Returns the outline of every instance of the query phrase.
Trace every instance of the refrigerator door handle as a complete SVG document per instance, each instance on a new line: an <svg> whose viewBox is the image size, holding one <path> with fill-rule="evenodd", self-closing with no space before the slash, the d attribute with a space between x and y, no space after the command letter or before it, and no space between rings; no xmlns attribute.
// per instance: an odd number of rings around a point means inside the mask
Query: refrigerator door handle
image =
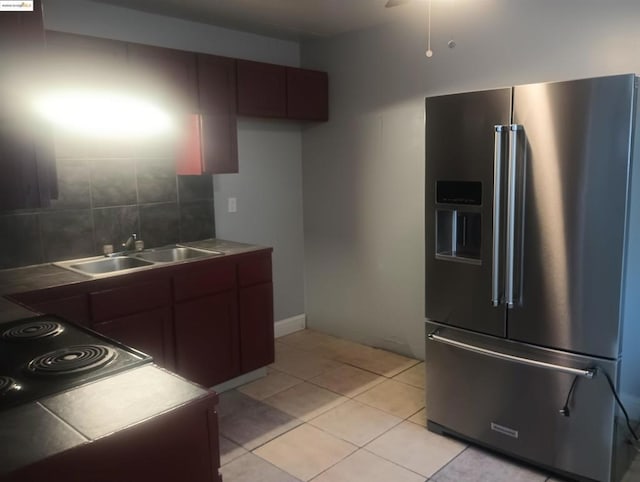
<svg viewBox="0 0 640 482"><path fill-rule="evenodd" d="M505 292L505 302L508 308L514 308L514 273L515 251L516 200L517 170L517 150L518 132L522 130L523 126L515 124L509 125L509 151L507 181L507 217L506 246L506 269Z"/></svg>
<svg viewBox="0 0 640 482"><path fill-rule="evenodd" d="M530 366L561 372L583 377L590 379L594 377L596 373L596 369L579 369L540 361L508 354L472 345L448 338L438 335L436 331L426 336L429 340L453 346L461 349L496 358Z"/></svg>
<svg viewBox="0 0 640 482"><path fill-rule="evenodd" d="M493 223L492 256L492 286L491 301L493 306L496 307L500 305L499 281L500 275L499 270L500 244L501 190L502 179L503 141L503 132L507 130L509 126L499 125L494 125L495 132L494 136L495 140L494 152L493 205Z"/></svg>

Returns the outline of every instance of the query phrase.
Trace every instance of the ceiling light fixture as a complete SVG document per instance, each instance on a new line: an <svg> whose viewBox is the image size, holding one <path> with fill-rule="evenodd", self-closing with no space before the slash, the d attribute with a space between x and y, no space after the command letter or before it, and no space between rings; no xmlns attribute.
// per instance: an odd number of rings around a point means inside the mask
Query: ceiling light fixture
<svg viewBox="0 0 640 482"><path fill-rule="evenodd" d="M116 137L120 138L145 137L169 131L172 123L169 115L159 107L150 102L132 95L110 91L79 89L70 89L59 91L52 91L38 98L33 102L33 106L37 113L53 124L65 130L93 137Z"/></svg>

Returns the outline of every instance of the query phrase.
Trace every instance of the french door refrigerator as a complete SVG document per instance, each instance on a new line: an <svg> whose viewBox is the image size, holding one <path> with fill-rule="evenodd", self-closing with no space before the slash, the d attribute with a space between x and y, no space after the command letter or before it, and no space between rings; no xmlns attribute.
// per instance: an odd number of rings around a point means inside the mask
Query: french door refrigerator
<svg viewBox="0 0 640 482"><path fill-rule="evenodd" d="M634 143L639 139L636 115L637 78L630 74L563 82L526 85L494 90L426 98L426 330L427 414L429 430L462 438L580 480L619 481L635 451L632 431L640 418L640 164ZM629 425L615 400L614 387L631 418Z"/></svg>

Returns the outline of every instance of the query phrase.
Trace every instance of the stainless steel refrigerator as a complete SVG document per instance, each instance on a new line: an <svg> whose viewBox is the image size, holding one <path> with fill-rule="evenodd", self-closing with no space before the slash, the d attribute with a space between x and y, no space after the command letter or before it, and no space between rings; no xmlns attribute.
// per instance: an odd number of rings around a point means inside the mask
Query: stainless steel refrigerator
<svg viewBox="0 0 640 482"><path fill-rule="evenodd" d="M633 432L640 417L640 158L636 144L640 137L637 116L637 78L633 74L525 86L426 98L426 257L426 392L428 429L459 437L581 480L618 481L635 453ZM630 417L628 424L612 390L617 392Z"/></svg>

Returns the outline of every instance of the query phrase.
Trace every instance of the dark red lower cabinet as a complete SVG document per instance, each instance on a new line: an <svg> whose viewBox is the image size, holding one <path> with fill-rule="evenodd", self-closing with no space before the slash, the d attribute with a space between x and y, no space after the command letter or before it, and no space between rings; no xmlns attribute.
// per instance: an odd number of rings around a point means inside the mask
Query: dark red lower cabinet
<svg viewBox="0 0 640 482"><path fill-rule="evenodd" d="M222 482L219 472L219 447L215 406L217 395L213 394L186 404L180 407L115 433L74 448L10 474L6 482L64 481L69 482Z"/></svg>
<svg viewBox="0 0 640 482"><path fill-rule="evenodd" d="M274 362L274 332L273 309L273 290L272 283L265 283L239 289L239 315L240 337L241 369L244 373L266 366Z"/></svg>
<svg viewBox="0 0 640 482"><path fill-rule="evenodd" d="M205 386L210 387L239 375L238 331L236 290L234 290L174 304L174 320L176 355L176 372L188 379Z"/></svg>
<svg viewBox="0 0 640 482"><path fill-rule="evenodd" d="M92 325L92 329L118 341L152 356L155 363L170 370L174 368L171 309L167 308L155 310L122 317Z"/></svg>

